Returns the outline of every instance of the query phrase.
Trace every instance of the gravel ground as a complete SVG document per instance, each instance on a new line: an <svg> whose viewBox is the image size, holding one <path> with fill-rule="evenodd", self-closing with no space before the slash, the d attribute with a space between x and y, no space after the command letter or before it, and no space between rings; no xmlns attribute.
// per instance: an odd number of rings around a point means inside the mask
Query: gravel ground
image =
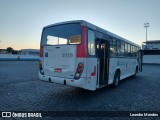
<svg viewBox="0 0 160 120"><path fill-rule="evenodd" d="M144 65L143 72L138 73L136 77L130 77L120 82L119 88L114 89L109 86L95 91L89 91L82 89L70 86L66 86L58 84L45 82L38 80L38 61L0 61L0 111L152 111L152 112L156 111L160 111L160 65ZM93 118L91 117L89 118L80 117L76 120L83 119L91 120L94 119L114 119L118 120L119 118ZM53 119L63 120L67 118L58 117ZM148 120L156 118L148 117L147 118L143 118ZM134 117L127 118L121 118L122 119L135 119ZM46 118L44 119L52 119L54 118ZM74 118L68 118L71 119L76 119ZM142 118L135 118L140 119Z"/></svg>

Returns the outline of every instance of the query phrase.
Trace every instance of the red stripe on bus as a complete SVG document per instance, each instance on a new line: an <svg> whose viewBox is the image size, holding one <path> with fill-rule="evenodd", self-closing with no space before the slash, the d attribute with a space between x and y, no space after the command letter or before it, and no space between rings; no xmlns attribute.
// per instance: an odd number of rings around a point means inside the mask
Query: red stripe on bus
<svg viewBox="0 0 160 120"><path fill-rule="evenodd" d="M84 26L80 27L82 28L82 39L81 44L77 45L76 53L76 57L83 58L85 58L87 56L86 47L87 49L86 42L86 27Z"/></svg>
<svg viewBox="0 0 160 120"><path fill-rule="evenodd" d="M91 76L95 76L96 74L96 66L94 66L94 72L91 73Z"/></svg>
<svg viewBox="0 0 160 120"><path fill-rule="evenodd" d="M40 48L39 57L43 57L43 46L40 46Z"/></svg>

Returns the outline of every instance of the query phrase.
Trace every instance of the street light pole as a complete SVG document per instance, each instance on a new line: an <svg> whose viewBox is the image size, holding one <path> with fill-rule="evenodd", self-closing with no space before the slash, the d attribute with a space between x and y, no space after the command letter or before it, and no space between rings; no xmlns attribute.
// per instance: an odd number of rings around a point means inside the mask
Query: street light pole
<svg viewBox="0 0 160 120"><path fill-rule="evenodd" d="M147 23L144 23L144 27L146 28L146 44L147 42L147 28L149 27L149 23L145 22Z"/></svg>

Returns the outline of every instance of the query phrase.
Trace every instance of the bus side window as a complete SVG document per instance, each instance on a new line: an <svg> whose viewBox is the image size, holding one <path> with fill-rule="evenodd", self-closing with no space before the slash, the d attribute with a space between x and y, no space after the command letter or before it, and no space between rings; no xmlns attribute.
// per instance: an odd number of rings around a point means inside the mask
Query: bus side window
<svg viewBox="0 0 160 120"><path fill-rule="evenodd" d="M123 57L124 57L125 51L124 44L125 43L121 41L120 52L120 56Z"/></svg>
<svg viewBox="0 0 160 120"><path fill-rule="evenodd" d="M121 56L121 41L117 40L117 56Z"/></svg>
<svg viewBox="0 0 160 120"><path fill-rule="evenodd" d="M135 46L133 46L133 57L135 58L136 57L136 53Z"/></svg>
<svg viewBox="0 0 160 120"><path fill-rule="evenodd" d="M88 30L88 54L91 55L95 55L95 34L92 30Z"/></svg>
<svg viewBox="0 0 160 120"><path fill-rule="evenodd" d="M117 55L117 43L115 39L111 39L110 42L110 56L112 57L116 57Z"/></svg>
<svg viewBox="0 0 160 120"><path fill-rule="evenodd" d="M129 44L125 43L125 57L128 57L128 45Z"/></svg>
<svg viewBox="0 0 160 120"><path fill-rule="evenodd" d="M131 49L130 54L131 52L131 57L133 57L133 45L131 45Z"/></svg>
<svg viewBox="0 0 160 120"><path fill-rule="evenodd" d="M128 57L131 57L131 46L132 45L128 44Z"/></svg>

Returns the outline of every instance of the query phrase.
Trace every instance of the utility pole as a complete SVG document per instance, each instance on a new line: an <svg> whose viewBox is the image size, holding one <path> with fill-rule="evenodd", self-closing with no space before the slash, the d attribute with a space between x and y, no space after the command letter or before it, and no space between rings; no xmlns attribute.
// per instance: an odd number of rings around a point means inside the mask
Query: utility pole
<svg viewBox="0 0 160 120"><path fill-rule="evenodd" d="M144 27L146 28L146 44L145 49L147 49L147 28L149 27L149 23L145 22L147 23L144 23Z"/></svg>
<svg viewBox="0 0 160 120"><path fill-rule="evenodd" d="M146 28L146 45L147 45L147 28L149 27L149 23L145 22L147 23L144 23L144 27ZM146 46L146 47L147 47L147 46Z"/></svg>

